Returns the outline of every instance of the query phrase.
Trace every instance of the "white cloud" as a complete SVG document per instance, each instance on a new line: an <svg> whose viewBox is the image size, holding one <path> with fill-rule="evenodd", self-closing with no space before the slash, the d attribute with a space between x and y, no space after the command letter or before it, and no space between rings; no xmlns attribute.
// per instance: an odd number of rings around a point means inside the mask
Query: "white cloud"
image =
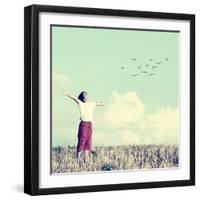
<svg viewBox="0 0 200 200"><path fill-rule="evenodd" d="M109 99L108 105L106 106L107 108L107 110L105 114L104 115L104 119L113 126L116 127L122 127L133 122L137 122L140 121L143 116L144 112L144 105L141 101L136 93L137 92L129 92L123 95L119 94L116 92L114 92Z"/></svg>
<svg viewBox="0 0 200 200"><path fill-rule="evenodd" d="M155 142L161 141L165 141L167 143L176 143L178 142L178 138L179 118L179 109L176 107L161 107L160 110L154 113L148 114L145 120L144 121L145 126L144 128L151 130L152 134L154 137Z"/></svg>
<svg viewBox="0 0 200 200"><path fill-rule="evenodd" d="M103 145L108 146L121 145L136 144L140 144L141 142L139 137L135 134L133 130L124 129L123 132L121 129L105 130L100 130L96 129L94 130L93 139L93 144L96 145Z"/></svg>
<svg viewBox="0 0 200 200"><path fill-rule="evenodd" d="M63 102L64 95L62 93L63 88L64 90L68 90L68 89L70 85L71 81L66 74L62 73L53 73L52 79L53 79L52 87L53 97L53 107L56 107L57 110L59 106L60 107L66 106ZM60 105L63 104L62 106Z"/></svg>
<svg viewBox="0 0 200 200"><path fill-rule="evenodd" d="M104 145L108 146L113 145L144 144L178 144L179 120L179 111L178 107L162 107L156 111L151 113L145 113L145 106L141 99L138 96L136 92L132 91L127 93L122 94L115 92L111 95L104 107L100 108L96 108L94 122L93 127L93 145ZM58 108L67 110L69 115L66 115L63 120L69 123L67 124L62 122L62 124L65 128L60 131L60 136L59 142L62 143L62 141L70 140L71 144L76 145L77 143L77 129L78 125L73 119L78 118L79 113L77 108L77 118L71 114L76 115L74 112L74 107L67 104L65 108ZM69 127L70 123L74 130L69 131ZM58 113L57 119L60 119L60 109ZM62 128L60 124L60 128Z"/></svg>
<svg viewBox="0 0 200 200"><path fill-rule="evenodd" d="M103 116L101 125L104 124L106 128L98 130L98 125L96 131L98 132L94 136L97 143L109 145L130 144L178 144L178 139L179 111L177 107L161 107L158 111L151 113L145 113L145 107L142 101L138 96L136 92L129 92L124 94L120 94L116 92L114 92L109 99L108 103L105 107L106 110ZM103 126L99 126L100 129Z"/></svg>
<svg viewBox="0 0 200 200"><path fill-rule="evenodd" d="M66 84L70 82L69 78L64 74L62 73L54 73L53 76L54 81L55 81L61 84Z"/></svg>

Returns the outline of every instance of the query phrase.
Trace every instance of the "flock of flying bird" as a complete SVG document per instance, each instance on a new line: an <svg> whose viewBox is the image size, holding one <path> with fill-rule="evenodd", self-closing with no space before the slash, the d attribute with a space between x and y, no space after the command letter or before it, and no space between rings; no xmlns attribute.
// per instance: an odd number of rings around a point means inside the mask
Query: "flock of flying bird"
<svg viewBox="0 0 200 200"><path fill-rule="evenodd" d="M154 61L153 57L148 60L149 62L145 64L141 64L137 66L137 70L138 72L130 75L133 77L136 77L142 74L145 74L149 76L155 76L156 74L157 69L165 62L168 62L169 60L169 59L167 56L164 61ZM131 60L137 64L138 63L136 62L140 60L137 58L131 58ZM127 68L123 66L119 69L124 70Z"/></svg>

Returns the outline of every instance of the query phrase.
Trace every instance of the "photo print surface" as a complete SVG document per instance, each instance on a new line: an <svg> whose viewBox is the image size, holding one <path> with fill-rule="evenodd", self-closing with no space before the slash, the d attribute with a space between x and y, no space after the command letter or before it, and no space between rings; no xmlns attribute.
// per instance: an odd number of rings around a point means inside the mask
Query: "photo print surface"
<svg viewBox="0 0 200 200"><path fill-rule="evenodd" d="M171 169L179 167L179 31L142 30L92 27L65 26L51 25L51 124L51 174L88 173L110 171L115 172L119 171Z"/></svg>

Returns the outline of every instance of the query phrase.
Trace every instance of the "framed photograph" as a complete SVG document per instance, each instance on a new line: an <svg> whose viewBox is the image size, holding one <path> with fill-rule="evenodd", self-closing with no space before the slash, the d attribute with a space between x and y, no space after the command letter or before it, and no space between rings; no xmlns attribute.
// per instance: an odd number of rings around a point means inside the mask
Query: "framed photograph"
<svg viewBox="0 0 200 200"><path fill-rule="evenodd" d="M109 9L36 5L25 7L24 36L25 89L24 138L24 192L33 195L117 190L195 185L195 16L191 14L168 13Z"/></svg>

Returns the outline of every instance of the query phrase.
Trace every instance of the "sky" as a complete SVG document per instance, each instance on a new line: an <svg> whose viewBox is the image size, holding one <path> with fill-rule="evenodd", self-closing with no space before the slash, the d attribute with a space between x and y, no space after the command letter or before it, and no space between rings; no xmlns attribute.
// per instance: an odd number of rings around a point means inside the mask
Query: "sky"
<svg viewBox="0 0 200 200"><path fill-rule="evenodd" d="M179 102L178 95L179 79L178 75L179 69L179 32L165 32L137 30L127 30L79 27L69 27L53 26L52 29L52 133L52 140L53 146L62 145L70 145L72 146L77 144L77 133L80 115L77 104L61 93L62 88L75 97L82 91L87 91L93 101L104 101L105 107L96 107L94 112L93 131L93 145L103 145L107 146L112 145L139 144L178 144L179 122ZM141 71L147 71L149 74L141 73L138 67L142 64ZM152 66L158 66L154 70ZM155 64L160 61L162 64Z"/></svg>

